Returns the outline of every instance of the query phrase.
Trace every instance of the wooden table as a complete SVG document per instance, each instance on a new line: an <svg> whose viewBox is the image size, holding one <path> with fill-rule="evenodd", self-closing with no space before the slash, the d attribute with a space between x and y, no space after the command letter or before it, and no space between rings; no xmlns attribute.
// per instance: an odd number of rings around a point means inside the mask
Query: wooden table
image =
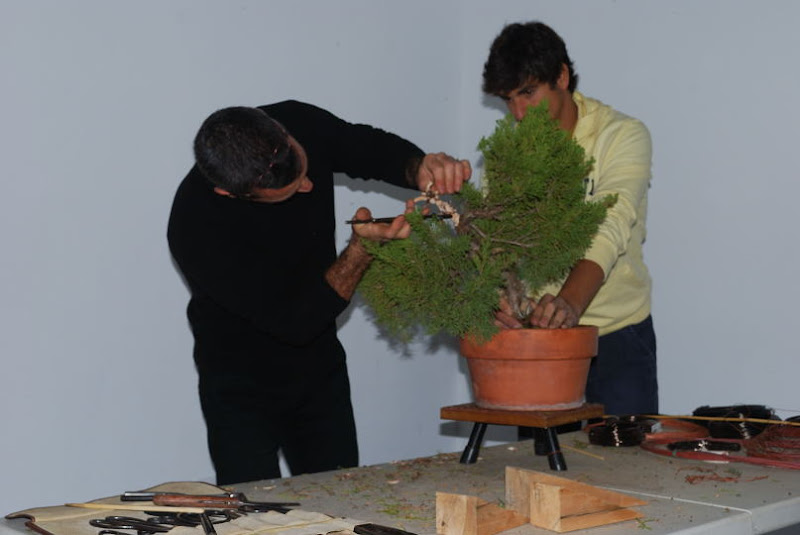
<svg viewBox="0 0 800 535"><path fill-rule="evenodd" d="M757 466L741 463L715 464L656 455L637 447L613 448L591 445L585 432L574 432L559 436L561 447L569 453L570 469L558 476L605 489L627 494L648 501L647 505L635 507L644 515L643 519L572 532L577 535L654 535L669 534L692 535L748 535L786 528L782 533L800 533L800 471ZM476 464L459 463L460 452L443 453L427 457L372 466L241 484L234 486L253 500L298 501L303 509L401 528L422 535L433 535L435 531L435 497L437 491L475 496L487 501L502 504L505 497L504 473L507 465L547 473L550 469L544 457L531 454L531 440L482 448ZM508 535L553 535L550 531L526 525L504 532ZM16 534L27 532L19 521L0 520L0 532Z"/></svg>

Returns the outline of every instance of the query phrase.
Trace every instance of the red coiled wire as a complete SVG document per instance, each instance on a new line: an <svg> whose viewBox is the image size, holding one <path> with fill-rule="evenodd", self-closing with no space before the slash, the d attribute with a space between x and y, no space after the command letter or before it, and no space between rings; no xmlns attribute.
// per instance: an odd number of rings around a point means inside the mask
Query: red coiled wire
<svg viewBox="0 0 800 535"><path fill-rule="evenodd" d="M709 428L686 419L704 419L723 420L719 418L686 417L644 415L639 417L608 418L602 422L588 425L583 430L590 434L590 443L607 446L629 446L638 445L645 450L656 454L695 460L710 461L730 461L800 470L800 423L776 420L769 421L766 430L751 438L713 438L714 442L735 443L740 445L746 454L732 453L727 451L718 453L701 449L696 450L670 449L670 444L686 441L697 441L699 449L710 437ZM629 426L638 421L643 422L654 419L661 420L660 430L637 434L630 433ZM730 419L740 422L746 419Z"/></svg>
<svg viewBox="0 0 800 535"><path fill-rule="evenodd" d="M662 455L704 461L732 461L767 466L795 469L800 469L800 427L777 421L756 437L747 439L733 439L715 438L714 441L738 443L747 451L746 455L723 453L715 453L708 451L685 451L669 449L668 444L678 441L709 438L708 430L704 427L693 423L669 418L662 421L662 425L673 430L647 434L640 447L647 451Z"/></svg>

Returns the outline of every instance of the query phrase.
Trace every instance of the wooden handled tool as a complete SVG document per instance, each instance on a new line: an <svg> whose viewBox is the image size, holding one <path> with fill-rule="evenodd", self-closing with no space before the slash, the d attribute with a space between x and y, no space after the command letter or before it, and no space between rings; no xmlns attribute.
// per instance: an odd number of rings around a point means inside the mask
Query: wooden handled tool
<svg viewBox="0 0 800 535"><path fill-rule="evenodd" d="M256 502L247 500L243 494L223 495L200 495L157 493L152 496L153 504L167 506L200 507L208 509L236 509L247 512L258 512L275 511L284 513L289 511L291 506L300 506L298 502Z"/></svg>

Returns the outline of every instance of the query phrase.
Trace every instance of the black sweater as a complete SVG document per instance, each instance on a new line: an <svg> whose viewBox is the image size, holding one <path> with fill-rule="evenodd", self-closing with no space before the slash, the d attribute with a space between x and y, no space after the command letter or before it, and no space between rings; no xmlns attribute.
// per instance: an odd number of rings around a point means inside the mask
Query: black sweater
<svg viewBox="0 0 800 535"><path fill-rule="evenodd" d="M336 336L336 318L348 304L325 282L324 273L335 260L333 173L341 172L353 177L380 179L399 186L410 187L405 176L408 165L424 156L421 150L408 141L370 126L350 124L321 109L294 100L261 107L297 139L308 154L308 176L315 186L310 193L298 193L282 203L265 204L217 195L195 165L178 188L169 221L168 238L170 249L192 293L187 315L195 338L195 360L200 372L245 365L244 369L283 373L287 380L304 373L324 373L329 366L343 365L344 352Z"/></svg>

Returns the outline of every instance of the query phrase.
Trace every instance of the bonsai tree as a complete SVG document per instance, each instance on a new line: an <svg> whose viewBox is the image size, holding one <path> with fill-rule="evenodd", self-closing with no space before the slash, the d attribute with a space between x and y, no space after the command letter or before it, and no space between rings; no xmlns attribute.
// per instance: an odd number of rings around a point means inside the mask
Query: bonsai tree
<svg viewBox="0 0 800 535"><path fill-rule="evenodd" d="M583 257L614 198L605 198L597 202L585 202L585 180L592 166L581 147L550 116L545 103L531 109L519 123L510 114L498 121L493 134L481 140L478 146L484 157L484 173L480 190L466 182L459 194L453 195L454 213L451 220L423 216L426 206L406 216L413 230L409 239L380 244L366 243L374 259L358 288L378 321L392 335L408 341L420 327L428 334L443 332L459 337L470 335L486 341L497 329L492 321L503 297L523 323L530 312L528 296L537 299L545 285L562 280L574 264Z"/></svg>

